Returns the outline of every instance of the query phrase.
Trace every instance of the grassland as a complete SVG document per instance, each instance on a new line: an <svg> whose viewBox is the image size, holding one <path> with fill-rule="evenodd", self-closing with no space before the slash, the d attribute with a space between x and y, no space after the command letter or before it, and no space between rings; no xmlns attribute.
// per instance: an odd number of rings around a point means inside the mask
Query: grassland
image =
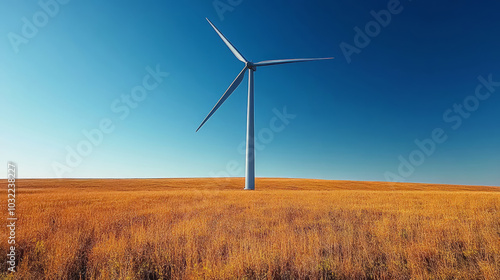
<svg viewBox="0 0 500 280"><path fill-rule="evenodd" d="M19 180L17 198L18 225L16 243L19 256L18 271L10 276L4 273L0 276L18 279L500 279L500 188L463 186L285 179L257 179L257 192L242 191L243 178L231 179L63 180ZM6 257L8 245L5 238L0 247L0 253ZM7 271L3 260L0 264L1 272ZM0 207L6 209L6 198L1 201Z"/></svg>

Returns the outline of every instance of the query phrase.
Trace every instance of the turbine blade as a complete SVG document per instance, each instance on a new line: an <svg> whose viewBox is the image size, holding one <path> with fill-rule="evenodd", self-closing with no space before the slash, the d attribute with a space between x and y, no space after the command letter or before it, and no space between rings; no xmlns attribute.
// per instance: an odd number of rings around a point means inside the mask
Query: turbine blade
<svg viewBox="0 0 500 280"><path fill-rule="evenodd" d="M268 66L273 65L290 63L303 62L320 60L324 60L333 59L333 57L328 57L330 58L317 58L297 59L289 59L271 60L263 61L256 63L252 64L255 66Z"/></svg>
<svg viewBox="0 0 500 280"><path fill-rule="evenodd" d="M243 56L232 44L215 26L208 18L206 18L207 20L220 37L229 48L236 57L236 58L245 63L249 62L243 57Z"/></svg>
<svg viewBox="0 0 500 280"><path fill-rule="evenodd" d="M197 132L208 120L215 112L224 102L234 91L240 84L244 78L247 67L245 66L226 91L216 104L203 121L196 131Z"/></svg>

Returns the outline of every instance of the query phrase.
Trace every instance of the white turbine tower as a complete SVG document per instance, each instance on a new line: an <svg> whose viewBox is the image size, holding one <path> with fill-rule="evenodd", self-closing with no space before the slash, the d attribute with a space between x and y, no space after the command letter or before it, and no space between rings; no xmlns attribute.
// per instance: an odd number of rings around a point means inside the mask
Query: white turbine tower
<svg viewBox="0 0 500 280"><path fill-rule="evenodd" d="M333 59L333 57L329 58L290 59L273 60L263 61L255 63L248 61L214 25L207 17L207 20L220 37L236 57L239 60L246 64L245 66L203 121L196 131L198 131L241 83L247 69L249 73L248 96L247 121L246 152L245 189L246 190L255 190L255 163L254 140L254 73L257 67L275 65L280 64L300 62L320 60Z"/></svg>

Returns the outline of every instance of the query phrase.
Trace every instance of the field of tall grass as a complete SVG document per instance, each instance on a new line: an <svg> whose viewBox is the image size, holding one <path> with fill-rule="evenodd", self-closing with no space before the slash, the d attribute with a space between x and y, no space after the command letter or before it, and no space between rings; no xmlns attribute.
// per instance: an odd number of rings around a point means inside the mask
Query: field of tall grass
<svg viewBox="0 0 500 280"><path fill-rule="evenodd" d="M17 272L8 275L5 261L0 262L1 277L16 279L500 279L500 188L413 184L283 179L257 179L257 191L242 191L243 179L81 180L18 180L17 198L18 226L16 236L16 249L20 259ZM4 237L0 251L5 258L9 246ZM6 198L0 202L5 218Z"/></svg>

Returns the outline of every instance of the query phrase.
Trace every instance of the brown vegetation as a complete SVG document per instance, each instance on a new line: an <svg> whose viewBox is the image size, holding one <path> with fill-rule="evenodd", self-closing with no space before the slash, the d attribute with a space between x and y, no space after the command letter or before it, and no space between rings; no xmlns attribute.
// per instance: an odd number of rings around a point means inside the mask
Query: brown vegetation
<svg viewBox="0 0 500 280"><path fill-rule="evenodd" d="M289 179L257 179L257 191L242 191L243 179L217 179L18 180L17 206L18 224L16 244L20 260L15 278L20 279L292 279L498 279L500 272L500 188L463 186ZM6 257L8 243L1 241L0 253ZM6 262L2 260L0 268L6 272ZM0 207L7 209L4 198Z"/></svg>

